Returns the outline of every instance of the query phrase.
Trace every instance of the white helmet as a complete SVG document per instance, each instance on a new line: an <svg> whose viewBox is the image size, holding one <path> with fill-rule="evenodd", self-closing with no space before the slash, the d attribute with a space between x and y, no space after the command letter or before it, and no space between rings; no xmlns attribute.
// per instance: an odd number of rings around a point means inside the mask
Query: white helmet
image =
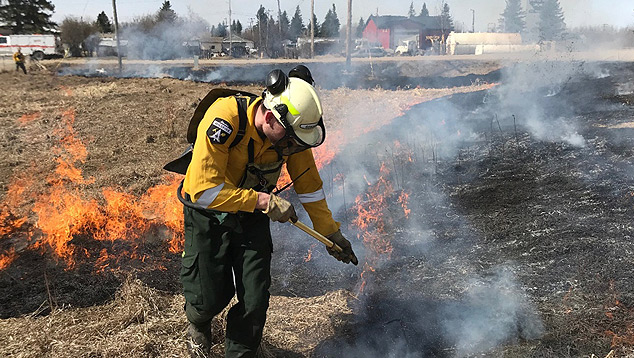
<svg viewBox="0 0 634 358"><path fill-rule="evenodd" d="M294 152L321 145L325 139L325 129L322 117L323 112L319 97L315 89L308 81L312 82L312 77L305 67L301 66L303 72L301 78L297 73L296 69L291 70L291 78L287 77L281 70L272 70L267 77L267 88L264 92L263 106L271 111L279 122L286 130L286 137L287 141L283 143L285 147L291 144L297 147ZM287 149L287 153L291 150Z"/></svg>

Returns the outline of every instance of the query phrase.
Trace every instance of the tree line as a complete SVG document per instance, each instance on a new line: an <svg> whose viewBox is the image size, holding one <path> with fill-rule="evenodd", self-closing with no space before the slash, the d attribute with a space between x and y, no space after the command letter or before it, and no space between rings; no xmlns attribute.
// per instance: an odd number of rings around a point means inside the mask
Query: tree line
<svg viewBox="0 0 634 358"><path fill-rule="evenodd" d="M521 0L506 0L506 6L504 11L501 15L499 28L501 32L518 33L523 33L527 30L534 31L538 34L539 40L544 41L560 40L565 36L566 27L563 11L558 0L530 0L532 8L538 15L538 21L535 29L527 29L525 20L526 12L522 9Z"/></svg>
<svg viewBox="0 0 634 358"><path fill-rule="evenodd" d="M71 52L75 55L89 51L94 44L93 34L113 32L113 25L104 10L100 13L94 21L86 21L73 16L66 17L59 26L51 20L55 7L50 0L0 0L0 22L5 23L15 34L36 33L46 33L59 30L63 41L69 45ZM230 25L222 22L207 29L213 36L226 37L230 27L232 33L239 36L243 35L257 44L267 47L280 40L295 40L299 37L310 35L310 19L305 21L299 6L297 6L293 15L289 20L289 14L285 11L278 14L260 5L255 15L256 23L246 29L239 20L233 20ZM186 21L178 16L171 7L170 1L166 0L155 14L138 17L131 22L122 24L122 28L137 27L140 31L149 32L163 24L173 24ZM335 4L332 4L321 23L315 14L314 19L314 36L320 38L336 38L342 36L341 25ZM362 16L353 30L353 37L360 38L366 22ZM446 3L443 12L446 16L448 26L454 26L449 14L449 8ZM430 16L425 2L420 12L420 16ZM410 10L410 16L413 16L413 1Z"/></svg>
<svg viewBox="0 0 634 358"><path fill-rule="evenodd" d="M149 36L151 43L164 42L158 48L159 53L176 45L184 39L173 35L171 40L165 40L159 30L177 27L191 31L209 32L211 36L226 37L229 32L252 41L268 55L273 57L282 55L284 44L310 35L310 18L306 22L298 4L291 18L286 11L280 13L267 9L261 4L255 14L255 22L246 27L238 20L234 20L231 24L221 23L210 27L202 18L182 18L173 10L169 0L165 0L155 14L138 17L130 22L121 24L122 33L140 33ZM0 21L15 34L60 32L62 42L68 45L71 54L76 56L90 54L100 41L99 33L112 33L113 25L103 10L94 21L87 21L70 16L66 18L59 25L50 20L55 8L50 0L0 0ZM499 20L498 31L520 33L533 31L539 35L539 39L545 41L562 39L566 33L564 15L558 0L530 0L532 10L538 14L537 29L527 29L525 9L522 9L522 0L505 0L506 6ZM344 35L335 4L332 4L321 23L314 15L314 35L318 38L338 38ZM443 31L454 31L454 24L448 3L442 0L440 8L440 23ZM430 16L426 2L417 12L412 1L407 12L408 17ZM362 16L353 30L353 38L360 38L367 22ZM195 33L191 32L181 36L190 36Z"/></svg>

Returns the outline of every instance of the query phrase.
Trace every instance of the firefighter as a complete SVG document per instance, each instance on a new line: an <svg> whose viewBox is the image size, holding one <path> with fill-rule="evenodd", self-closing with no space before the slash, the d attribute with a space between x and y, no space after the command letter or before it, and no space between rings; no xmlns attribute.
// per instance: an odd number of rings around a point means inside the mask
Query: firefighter
<svg viewBox="0 0 634 358"><path fill-rule="evenodd" d="M16 65L16 71L19 71L19 69L23 69L21 70L27 75L27 71L24 63L25 59L24 55L22 54L21 49L22 48L18 47L16 52L13 54L13 58Z"/></svg>
<svg viewBox="0 0 634 358"><path fill-rule="evenodd" d="M185 242L180 276L186 301L185 310L188 321L188 347L193 357L205 357L210 354L212 318L223 310L236 293L238 302L230 308L226 320L225 357L254 357L261 339L269 302L270 270L272 244L269 221L285 222L296 219L295 209L290 202L272 193L279 176L281 167L285 163L300 201L309 215L315 230L343 248L343 252L329 251L336 259L346 263L358 263L357 259L348 240L344 238L327 205L320 177L310 148L321 145L326 137L320 100L312 84L312 76L306 67L299 65L287 76L280 70L273 70L266 78L267 87L262 96L245 97L238 95L217 99L207 110L198 127L191 160L183 183L184 197L189 203L184 206Z"/></svg>

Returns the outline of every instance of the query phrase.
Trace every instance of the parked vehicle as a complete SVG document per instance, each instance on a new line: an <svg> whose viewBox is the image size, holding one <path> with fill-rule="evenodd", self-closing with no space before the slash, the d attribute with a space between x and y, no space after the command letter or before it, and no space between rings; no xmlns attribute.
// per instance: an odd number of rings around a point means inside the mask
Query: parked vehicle
<svg viewBox="0 0 634 358"><path fill-rule="evenodd" d="M408 40L406 41L402 41L400 45L395 49L395 54L398 55L411 55L409 56L416 54L418 45L416 40Z"/></svg>
<svg viewBox="0 0 634 358"><path fill-rule="evenodd" d="M41 60L48 56L48 57L60 54L59 49L59 42L57 37L53 35L31 34L33 35L16 35L4 36L0 35L0 55L12 55L20 47L23 54L28 55L37 60Z"/></svg>
<svg viewBox="0 0 634 358"><path fill-rule="evenodd" d="M361 58L368 57L383 57L389 54L382 48L380 47L374 47L372 48L362 48L358 49L351 53L351 57Z"/></svg>

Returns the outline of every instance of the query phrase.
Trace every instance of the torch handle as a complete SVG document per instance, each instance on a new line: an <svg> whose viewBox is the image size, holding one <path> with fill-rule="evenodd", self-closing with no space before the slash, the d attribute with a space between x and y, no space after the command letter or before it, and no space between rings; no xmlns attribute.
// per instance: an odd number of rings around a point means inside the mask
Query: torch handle
<svg viewBox="0 0 634 358"><path fill-rule="evenodd" d="M327 238L298 220L293 221L291 218L291 223L298 228L310 235L314 238L321 242L329 248L333 249L338 252L343 252L342 248Z"/></svg>

